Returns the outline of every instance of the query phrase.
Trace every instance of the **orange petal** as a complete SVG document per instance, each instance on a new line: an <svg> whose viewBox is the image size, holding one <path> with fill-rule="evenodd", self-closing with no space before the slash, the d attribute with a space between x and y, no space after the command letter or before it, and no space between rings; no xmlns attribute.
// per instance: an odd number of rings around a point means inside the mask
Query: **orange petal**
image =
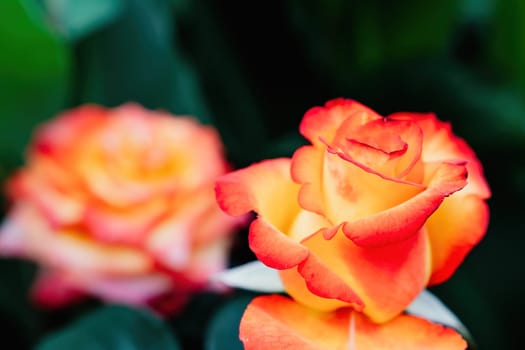
<svg viewBox="0 0 525 350"><path fill-rule="evenodd" d="M135 245L140 244L153 226L157 222L164 216L169 209L167 202L165 198L157 198L156 200L152 200L133 207L121 208L110 207L101 203L94 203L86 207L84 219L90 233L95 239L105 243L114 244L126 244Z"/></svg>
<svg viewBox="0 0 525 350"><path fill-rule="evenodd" d="M487 198L491 195L489 187L484 177L482 167L474 152L466 142L462 139L453 134L451 127L449 123L440 121L434 114L430 113L425 114L415 113L396 113L387 117L396 120L411 120L417 122L424 132L422 157L425 162L436 162L456 160L467 161L467 167L469 175L467 186L461 191L465 193L474 193L478 195L482 198Z"/></svg>
<svg viewBox="0 0 525 350"><path fill-rule="evenodd" d="M297 201L299 186L290 179L290 159L282 158L281 159L267 160L228 174L219 178L216 183L216 195L219 206L230 215L241 215L253 209L261 216L250 225L249 244L251 249L261 261L272 268L285 269L295 266L307 257L308 251L297 242L287 237L283 232L288 232L300 211Z"/></svg>
<svg viewBox="0 0 525 350"><path fill-rule="evenodd" d="M329 142L333 140L338 129L342 122L350 117L356 120L357 123L363 123L367 121L381 118L378 114L361 104L355 101L346 99L339 98L327 102L324 107L314 107L307 111L302 120L299 129L301 134L316 146L321 144L320 138Z"/></svg>
<svg viewBox="0 0 525 350"><path fill-rule="evenodd" d="M193 240L195 245L203 245L226 236L231 236L232 231L243 226L246 226L251 218L247 215L237 217L233 217L223 212L218 206L214 199L213 191L211 191L211 195L208 199L213 199L213 202L207 205L204 203L200 203L202 209L206 209L199 218L199 222L192 235Z"/></svg>
<svg viewBox="0 0 525 350"><path fill-rule="evenodd" d="M291 165L291 175L294 181L301 185L298 197L298 201L301 207L307 210L323 215L325 212L325 201L322 186L324 152L321 150L312 146L303 146L294 152Z"/></svg>
<svg viewBox="0 0 525 350"><path fill-rule="evenodd" d="M313 311L300 305L285 297L274 295L256 297L247 307L240 323L240 338L246 350L266 350L270 349L303 350L317 350L324 349L329 350L347 350L349 311L334 313L322 313Z"/></svg>
<svg viewBox="0 0 525 350"><path fill-rule="evenodd" d="M429 284L435 284L440 283L448 279L461 263L470 250L479 242L485 233L488 224L489 212L488 207L484 200L475 195L464 195L460 192L447 198L436 212L430 217L425 226L427 229L431 244L432 250L432 265L433 271Z"/></svg>
<svg viewBox="0 0 525 350"><path fill-rule="evenodd" d="M182 217L175 215L165 219L150 231L145 243L145 247L159 263L173 271L184 271L189 266L192 250L192 233L195 223L195 217Z"/></svg>
<svg viewBox="0 0 525 350"><path fill-rule="evenodd" d="M467 163L467 168L469 176L467 185L462 191L463 194L476 194L481 198L486 199L491 196L491 191L485 178L482 166L480 162L473 151L464 140L456 137L455 139L457 150L457 154L456 158L461 159L466 159Z"/></svg>
<svg viewBox="0 0 525 350"><path fill-rule="evenodd" d="M417 317L402 315L385 324L374 324L361 314L348 309L341 309L331 313L318 312L300 305L292 300L282 296L270 295L255 298L248 306L242 318L240 326L240 338L246 350L260 350L275 349L298 350L380 350L388 349L397 350L464 350L468 344L454 330L437 325Z"/></svg>
<svg viewBox="0 0 525 350"><path fill-rule="evenodd" d="M391 245L375 248L363 248L356 245L349 240L340 232L330 240L325 240L320 232L304 240L303 245L309 248L311 256L304 265L308 264L304 271L292 269L281 272L281 277L286 290L295 299L306 305L323 310L331 310L345 305L340 301L359 303L359 301L351 298L353 292L365 306L363 312L377 322L383 322L401 313L424 288L430 275L430 253L426 234L417 234L406 240ZM323 296L336 299L319 299ZM331 289L337 284L337 289Z"/></svg>
<svg viewBox="0 0 525 350"><path fill-rule="evenodd" d="M387 323L383 324L375 324L355 312L355 339L356 349L371 349L410 350L463 350L467 348L467 343L455 330L439 325L418 317L406 315L401 315Z"/></svg>
<svg viewBox="0 0 525 350"><path fill-rule="evenodd" d="M331 311L349 306L348 302L345 302L338 299L329 299L321 297L315 294L307 287L306 282L296 267L278 271L282 283L285 287L286 292L293 297L294 300L313 309L321 311ZM358 308L361 307L355 302L358 300L353 300L354 306ZM347 290L350 288L346 285L343 289Z"/></svg>
<svg viewBox="0 0 525 350"><path fill-rule="evenodd" d="M95 274L127 276L150 272L152 268L152 261L144 252L121 245L105 245L95 241L80 232L63 230L55 231L51 228L41 213L32 206L25 203L19 203L9 214L1 229L0 240L0 250L10 255L20 256L33 259L47 267L75 271L79 274Z"/></svg>
<svg viewBox="0 0 525 350"><path fill-rule="evenodd" d="M74 152L75 147L79 144L78 134L85 138L93 131L100 127L104 121L108 121L108 112L105 108L94 105L83 105L72 110L64 112L56 118L37 129L34 142L31 146L30 153L30 157L35 151L37 156L44 155L54 158L62 164L68 166L68 161L75 161L67 157Z"/></svg>
<svg viewBox="0 0 525 350"><path fill-rule="evenodd" d="M228 261L229 250L231 243L230 237L217 237L214 242L209 242L205 245L193 249L189 268L184 272L188 279L198 285L204 285L209 282L208 287L219 290L224 289L224 285L213 284L209 281L211 276L225 269Z"/></svg>
<svg viewBox="0 0 525 350"><path fill-rule="evenodd" d="M343 226L344 233L355 243L361 246L379 246L401 241L417 233L424 224L429 216L439 207L445 197L459 190L465 186L467 173L464 164L455 164L441 163L434 166L427 165L427 171L429 179L427 189L399 205L374 215L368 216L359 220L346 222Z"/></svg>
<svg viewBox="0 0 525 350"><path fill-rule="evenodd" d="M278 269L287 269L296 266L308 257L308 250L299 243L289 238L284 234L263 218L258 218L251 223L249 237L249 244L250 248L263 263L270 267Z"/></svg>
<svg viewBox="0 0 525 350"><path fill-rule="evenodd" d="M226 213L237 216L253 210L282 232L286 232L300 209L297 200L299 186L293 182L290 176L290 159L286 158L275 159L263 161L221 177L216 182L216 196L218 204Z"/></svg>
<svg viewBox="0 0 525 350"><path fill-rule="evenodd" d="M23 170L10 179L8 186L9 195L13 201L21 201L26 200L35 204L41 212L45 213L47 220L54 226L67 226L77 224L81 221L84 211L85 204L83 199L74 190L67 194L67 190L63 191L58 188L51 182L31 169L26 171Z"/></svg>
<svg viewBox="0 0 525 350"><path fill-rule="evenodd" d="M215 202L212 183L197 191L191 191L174 195L173 202L161 211L162 219L157 221L150 229L146 231L147 235L142 242L147 250L155 256L157 262L173 271L186 271L192 264L191 259L195 251L205 250L207 246L223 240L229 241L229 235L234 227L246 221L246 217L232 217L222 212ZM222 244L225 251L227 250L226 244Z"/></svg>
<svg viewBox="0 0 525 350"><path fill-rule="evenodd" d="M180 189L197 188L206 183L214 180L216 176L221 175L226 171L226 165L222 157L222 147L217 132L212 128L202 126L191 118L173 118L161 113L150 112L137 105L127 104L113 110L111 119L90 138L84 141L75 165L90 191L98 198L112 205L122 206L143 201L160 193L173 192Z"/></svg>
<svg viewBox="0 0 525 350"><path fill-rule="evenodd" d="M310 254L307 259L298 266L298 272L303 277L309 291L320 297L330 299L336 299L352 305L356 310L360 311L364 308L364 303L349 285L346 284L343 278L339 276L325 264L313 254Z"/></svg>
<svg viewBox="0 0 525 350"><path fill-rule="evenodd" d="M423 133L420 127L415 122L393 120L386 118L381 118L357 125L354 120L348 119L339 127L335 139L327 142L330 147L341 150L344 155L363 168L373 169L377 173L384 177L393 179L404 180L411 172L420 159ZM411 176L411 181L420 182L421 173L417 172L416 176Z"/></svg>
<svg viewBox="0 0 525 350"><path fill-rule="evenodd" d="M85 292L80 288L65 280L61 274L56 272L43 270L39 273L31 288L31 298L39 305L48 308L58 308L66 305L81 299L85 296Z"/></svg>
<svg viewBox="0 0 525 350"><path fill-rule="evenodd" d="M349 221L354 221L383 211L394 207L406 201L422 191L422 186L410 184L400 181L391 181L341 158L337 155L326 151L324 157L322 181L322 199L324 203L324 214L334 225ZM310 201L315 201L314 197Z"/></svg>

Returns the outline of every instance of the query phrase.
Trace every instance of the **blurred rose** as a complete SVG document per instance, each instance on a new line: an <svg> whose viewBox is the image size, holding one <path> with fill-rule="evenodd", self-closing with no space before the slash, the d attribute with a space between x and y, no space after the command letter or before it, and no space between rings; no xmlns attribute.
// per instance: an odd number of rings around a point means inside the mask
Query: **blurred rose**
<svg viewBox="0 0 525 350"><path fill-rule="evenodd" d="M306 112L299 130L312 144L298 149L290 160L285 158L265 161L219 178L216 189L218 202L226 212L237 216L253 209L259 216L250 227L249 244L262 263L279 270L287 292L298 301L321 310L332 310L350 305L363 312L376 322L384 322L396 316L428 285L446 280L485 233L488 220L488 210L485 201L490 195L480 164L474 153L464 141L453 134L449 124L439 121L433 114L399 113L384 117L354 101L338 99Z"/></svg>
<svg viewBox="0 0 525 350"><path fill-rule="evenodd" d="M350 308L345 308L329 313L320 312L310 309L282 296L272 295L255 298L248 306L241 321L240 330L240 337L246 350L286 349L291 350L419 350L465 350L467 345L460 335L453 330L417 317L406 315L400 315L385 324L374 324L362 314L354 311Z"/></svg>
<svg viewBox="0 0 525 350"><path fill-rule="evenodd" d="M84 293L95 295L107 300L133 304L175 308L192 292L206 287L209 275L224 268L232 230L238 221L223 214L216 205L213 193L213 184L216 177L225 173L228 167L223 157L222 144L216 131L190 118L172 116L166 113L148 111L137 105L129 104L110 110L90 104L67 112L39 128L29 149L27 165L11 178L8 184L8 194L14 205L5 222L0 235L0 250L3 254L34 259L42 268L34 287L34 296L41 304L61 305Z"/></svg>

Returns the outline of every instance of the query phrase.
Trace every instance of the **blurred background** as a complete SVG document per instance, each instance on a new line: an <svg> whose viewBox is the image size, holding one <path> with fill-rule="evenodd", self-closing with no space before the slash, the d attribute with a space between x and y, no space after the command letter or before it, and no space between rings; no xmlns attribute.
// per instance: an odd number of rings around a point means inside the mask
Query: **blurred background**
<svg viewBox="0 0 525 350"><path fill-rule="evenodd" d="M451 280L433 289L470 329L479 349L525 349L525 297L524 259L525 237L525 4L522 0L397 0L302 0L246 2L202 0L1 0L0 5L0 177L2 181L23 161L24 149L35 126L65 109L89 102L115 106L132 100L154 109L165 109L177 114L190 114L219 129L233 167L241 167L268 157L288 156L303 142L297 127L306 109L338 96L356 99L383 114L399 111L435 112L441 119L451 121L455 132L467 140L480 157L493 192L490 227L484 240L477 246ZM31 263L13 260L0 260L0 326L3 340L20 349L32 347L41 337L66 324L94 304L87 303L65 311L53 312L38 310L26 298L34 270ZM232 253L232 266L252 259L241 236ZM209 296L188 306L196 309L213 304ZM189 325L171 322L176 333L183 334ZM186 337L199 338L199 331L192 330Z"/></svg>

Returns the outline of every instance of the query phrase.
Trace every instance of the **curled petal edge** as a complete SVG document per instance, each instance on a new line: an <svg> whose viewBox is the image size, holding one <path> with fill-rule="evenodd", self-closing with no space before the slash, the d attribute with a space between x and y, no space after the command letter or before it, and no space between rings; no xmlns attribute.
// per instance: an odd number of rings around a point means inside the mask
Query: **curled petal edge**
<svg viewBox="0 0 525 350"><path fill-rule="evenodd" d="M298 273L303 277L307 287L312 293L320 297L330 299L336 299L348 303L357 310L362 310L364 307L364 303L354 291L338 276L304 246L290 239L280 232L274 227L262 218L258 218L251 223L249 237L249 245L251 249L256 255L259 260L269 267L281 270L289 269L297 266ZM322 234L321 230L315 234ZM275 247L279 247L278 251Z"/></svg>
<svg viewBox="0 0 525 350"><path fill-rule="evenodd" d="M440 205L446 197L461 189L466 185L467 171L464 161L456 163L442 163L435 169L433 177L429 184L427 189L402 204L390 209L368 217L352 222L345 222L342 227L343 233L357 245L364 247L378 247L402 241L417 233L429 217Z"/></svg>
<svg viewBox="0 0 525 350"><path fill-rule="evenodd" d="M249 241L249 247L256 255L258 259L268 266L279 270L288 269L298 265L309 257L309 252L307 248L296 242L290 239L261 217L259 217L250 224Z"/></svg>
<svg viewBox="0 0 525 350"><path fill-rule="evenodd" d="M352 288L329 268L319 259L312 254L309 255L298 267L298 271L304 279L307 287L312 293L320 297L331 299L336 299L350 304L356 311L362 311L365 305L361 298L356 294Z"/></svg>
<svg viewBox="0 0 525 350"><path fill-rule="evenodd" d="M288 181L290 169L290 158L278 158L261 162L252 165L246 168L229 173L218 178L215 185L215 190L217 202L220 208L229 215L235 216L239 216L250 211L255 211L260 214L262 214L264 203L261 202L261 194L269 194L267 193L261 193L261 180L268 180L269 176L278 179L272 185L277 193L293 181ZM271 191L265 187L264 190Z"/></svg>

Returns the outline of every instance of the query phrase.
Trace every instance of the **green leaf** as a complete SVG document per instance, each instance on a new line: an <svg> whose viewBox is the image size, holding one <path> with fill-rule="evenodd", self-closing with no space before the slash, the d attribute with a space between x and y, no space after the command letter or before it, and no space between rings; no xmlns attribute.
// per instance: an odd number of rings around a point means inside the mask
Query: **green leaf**
<svg viewBox="0 0 525 350"><path fill-rule="evenodd" d="M268 141L268 130L256 100L252 85L242 70L242 59L236 53L229 37L227 35L220 17L209 2L193 2L194 10L188 21L187 46L192 55L191 58L198 70L199 75L203 78L203 94L207 99L209 107L216 117L214 121L221 134L231 159L235 160L238 165L254 162L254 156L260 153Z"/></svg>
<svg viewBox="0 0 525 350"><path fill-rule="evenodd" d="M162 107L169 97L168 89L172 70L171 63L170 46L172 25L166 1L160 0L154 0L145 2L136 0L126 0L127 5L125 11L115 22L81 42L79 48L79 55L85 59L80 60L77 79L79 86L79 102L94 102L106 105L116 105L131 101L139 102L151 108Z"/></svg>
<svg viewBox="0 0 525 350"><path fill-rule="evenodd" d="M171 99L170 108L174 113L186 115L191 115L197 117L202 123L212 123L214 120L204 98L200 82L193 67L179 51L174 51L174 59L173 80L171 84Z"/></svg>
<svg viewBox="0 0 525 350"><path fill-rule="evenodd" d="M88 35L92 32L106 25L116 19L122 12L124 8L124 0L93 0L87 1L65 0L44 0L52 22L61 33L69 40L75 41Z"/></svg>
<svg viewBox="0 0 525 350"><path fill-rule="evenodd" d="M61 350L65 349L86 350L96 349L101 350L176 350L180 348L177 342L164 322L152 314L144 310L134 309L122 306L107 306L85 316L64 329L45 338L35 349L40 350Z"/></svg>
<svg viewBox="0 0 525 350"><path fill-rule="evenodd" d="M253 298L253 295L243 295L226 303L213 317L206 331L205 344L205 350L240 350L245 349L239 339L239 325L244 311Z"/></svg>
<svg viewBox="0 0 525 350"><path fill-rule="evenodd" d="M525 102L518 89L495 83L483 78L473 70L449 60L423 60L390 67L375 74L364 77L347 88L348 95L374 108L382 107L377 111L384 115L403 110L407 111L434 112L442 120L450 121L455 133L466 140L476 151L486 154L516 147L522 149L525 144Z"/></svg>
<svg viewBox="0 0 525 350"><path fill-rule="evenodd" d="M453 0L441 0L429 2L414 0L386 1L377 0L361 1L351 1L337 0L324 2L295 0L290 3L290 14L297 29L303 36L305 45L309 50L311 58L317 65L321 63L322 72L331 71L335 78L342 82L352 80L353 74L373 71L388 64L415 57L422 57L445 52L449 45L455 28L460 2Z"/></svg>
<svg viewBox="0 0 525 350"><path fill-rule="evenodd" d="M464 0L462 6L462 12L465 19L469 21L484 22L488 20L494 10L494 0Z"/></svg>
<svg viewBox="0 0 525 350"><path fill-rule="evenodd" d="M260 155L261 159L266 159L284 157L291 157L296 150L302 146L306 145L308 141L296 131L293 131L271 140L271 142L268 142L264 150L262 150Z"/></svg>
<svg viewBox="0 0 525 350"><path fill-rule="evenodd" d="M2 341L11 345L22 343L26 346L36 338L38 331L39 323L39 318L30 302L29 292L35 273L35 268L34 264L22 260L2 258L0 261L0 291L0 327L3 331ZM16 346L12 348L20 348Z"/></svg>
<svg viewBox="0 0 525 350"><path fill-rule="evenodd" d="M84 59L79 62L77 82L78 86L78 94L75 98L77 103L93 102L109 106L115 106L132 100L152 109L165 109L177 114L187 114L195 116L205 123L210 123L212 118L202 97L200 83L193 69L178 47L174 29L174 25L170 10L172 5L166 0L143 1L139 0L126 0L126 9L115 22L79 43L79 53Z"/></svg>
<svg viewBox="0 0 525 350"><path fill-rule="evenodd" d="M19 163L22 157L24 148L29 138L31 129L38 123L52 116L65 106L67 95L70 66L70 55L69 48L50 30L45 21L43 12L34 0L2 0L0 4L0 137L0 159L4 166ZM5 173L9 170L4 168L0 170Z"/></svg>
<svg viewBox="0 0 525 350"><path fill-rule="evenodd" d="M490 33L490 49L495 62L501 66L510 80L518 83L524 92L525 90L525 1L517 0L496 1L496 9L493 20L493 29Z"/></svg>

